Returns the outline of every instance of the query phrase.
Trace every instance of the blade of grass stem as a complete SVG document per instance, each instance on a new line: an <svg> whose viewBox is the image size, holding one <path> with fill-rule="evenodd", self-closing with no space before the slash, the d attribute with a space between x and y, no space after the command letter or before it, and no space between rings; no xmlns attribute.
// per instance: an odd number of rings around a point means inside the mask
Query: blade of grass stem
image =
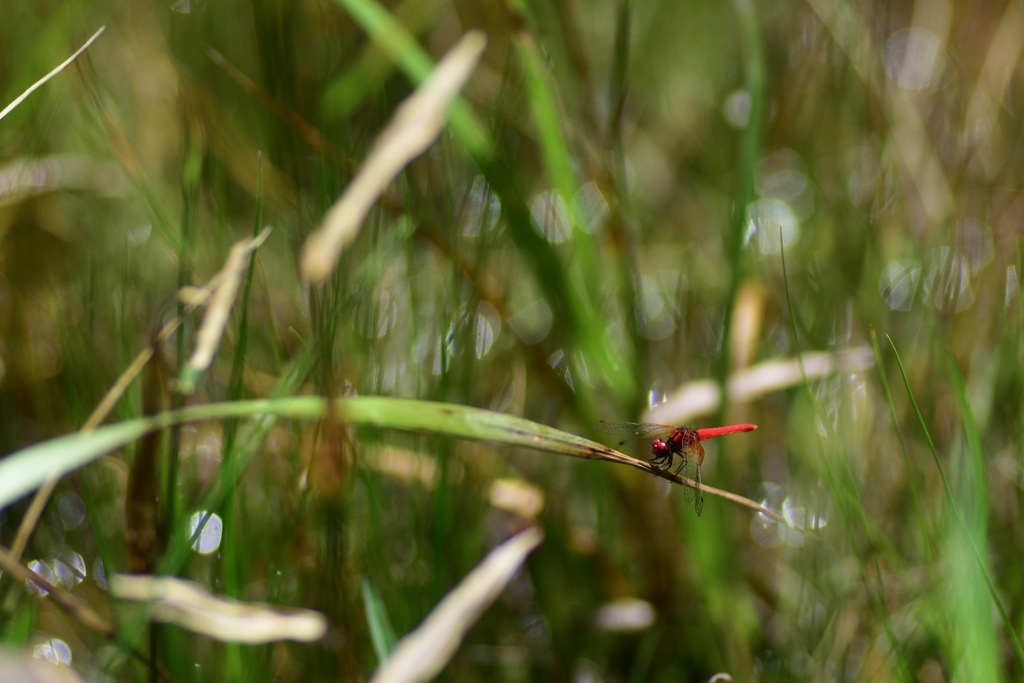
<svg viewBox="0 0 1024 683"><path fill-rule="evenodd" d="M951 582L962 588L955 592L948 606L956 628L956 640L963 643L963 658L962 669L966 677L972 680L1000 680L999 658L996 650L997 636L991 616L991 608L978 580L981 573L986 584L992 584L988 564L983 558L989 557L987 522L987 495L986 472L980 437L968 397L964 379L949 348L945 353L954 396L960 411L966 450L966 463L961 463L959 478L961 499L967 516L965 534L959 534L953 527L949 530ZM1006 614L998 594L991 594L999 613ZM964 552L965 541L972 544L972 552ZM984 561L974 561L973 554Z"/></svg>
<svg viewBox="0 0 1024 683"><path fill-rule="evenodd" d="M1019 663L1024 664L1024 647L1003 604L983 556L976 545L961 511L941 463L938 452L912 390L901 358L892 338L886 335L895 356L907 394L927 444L944 489L949 507L978 567L979 573L985 581L990 597L999 613L1006 633L1010 640Z"/></svg>
<svg viewBox="0 0 1024 683"><path fill-rule="evenodd" d="M520 63L523 69L528 98L537 132L542 156L547 173L570 216L574 257L580 268L585 285L578 288L580 298L587 292L599 291L599 275L596 269L596 257L592 238L582 227L584 222L574 197L581 184L579 180L565 134L562 129L562 120L544 60L536 43L529 34L522 32L517 36L515 44ZM593 308L592 301L582 301L587 309ZM629 391L628 386L618 387L624 391Z"/></svg>
<svg viewBox="0 0 1024 683"><path fill-rule="evenodd" d="M614 181L614 195L608 224L612 230L612 236L627 245L617 263L616 279L624 283L629 281L632 285L619 287L621 293L618 298L623 311L630 342L626 347L633 357L624 359L640 378L649 376L650 355L643 352L644 342L638 322L641 318L639 314L640 298L636 283L636 275L640 270L636 231L628 229L624 217L634 213L632 193L628 189L629 166L627 162L628 156L624 148L623 119L629 87L632 15L630 0L618 0L612 76L609 83L609 117L607 134L612 177ZM623 407L627 414L635 414L648 403L637 390L632 396L621 391Z"/></svg>
<svg viewBox="0 0 1024 683"><path fill-rule="evenodd" d="M220 509L223 524L221 549L223 589L226 596L237 599L242 598L242 568L247 564L240 556L245 543L238 536L239 522L237 516L239 512L233 502L233 490L229 490ZM242 398L244 373L248 344L250 299L257 257L256 248L248 251L248 264L243 279L239 306L239 318L228 388L228 400L238 400ZM259 171L257 182L256 204L252 240L258 240L263 230L263 156L259 156ZM229 678L239 679L243 674L240 649L237 643L232 642L227 645L228 653L226 660ZM235 457L236 448L237 420L227 420L224 425L224 460Z"/></svg>
<svg viewBox="0 0 1024 683"><path fill-rule="evenodd" d="M199 186L202 170L203 147L200 134L194 124L184 126L185 133L182 175L182 214L179 233L180 242L177 246L178 262L178 292L192 281L193 243L199 211ZM170 435L165 466L165 518L169 525L176 526L178 522L176 505L177 499L179 459L181 444L181 429L174 425L170 430ZM185 368L187 356L187 334L181 333L176 336L174 350L175 359L174 368ZM175 391L171 397L171 409L181 409L185 403L185 394ZM177 318L182 320L183 332L187 330L185 313L188 308L180 299L177 305Z"/></svg>
<svg viewBox="0 0 1024 683"><path fill-rule="evenodd" d="M19 105L33 92L62 71L69 65L91 45L105 30L105 25L100 27L82 46L63 62L43 77L34 83L0 112L0 120Z"/></svg>
<svg viewBox="0 0 1024 683"><path fill-rule="evenodd" d="M48 594L60 608L64 610L85 627L107 638L113 636L114 630L108 619L95 612L86 602L70 591L60 586L54 585L38 574L22 564L10 551L0 547L0 568L12 579L21 583L30 582Z"/></svg>
<svg viewBox="0 0 1024 683"><path fill-rule="evenodd" d="M745 85L750 103L750 112L741 143L738 167L740 176L735 196L734 210L727 237L726 250L730 272L727 295L724 303L723 346L717 369L717 378L723 394L717 418L719 422L724 422L726 410L729 404L727 380L732 361L727 350L731 336L736 302L743 277L743 238L747 221L747 208L753 200L756 168L762 145L766 75L762 42L755 4L752 0L734 0L741 43L747 47L744 56Z"/></svg>
<svg viewBox="0 0 1024 683"><path fill-rule="evenodd" d="M364 578L362 584L364 609L369 627L371 638L375 652L379 660L384 661L394 649L397 638L388 616L386 607L380 595L371 582Z"/></svg>
<svg viewBox="0 0 1024 683"><path fill-rule="evenodd" d="M331 116L347 120L394 70L393 60L374 42L367 44L348 69L324 88L322 102ZM421 35L434 25L447 5L439 0L404 0L393 7L394 19L412 35Z"/></svg>
<svg viewBox="0 0 1024 683"><path fill-rule="evenodd" d="M557 316L561 318L574 344L582 349L588 360L599 365L609 385L630 394L636 380L627 367L618 360L602 323L576 293L577 288L572 287L563 264L551 245L535 228L529 211L507 166L498 156L486 129L463 99L457 98L452 102L449 112L449 124L454 135L471 155L492 188L500 199L503 212L513 238L524 254L528 254L538 283L545 292ZM402 70L415 85L423 81L434 68L431 58L408 32L380 5L372 0L336 0L399 64ZM594 419L593 397L586 391L577 391L574 395L582 417L587 423Z"/></svg>
<svg viewBox="0 0 1024 683"><path fill-rule="evenodd" d="M928 556L929 561L935 561L935 551L933 543L933 530L928 528L927 523L928 519L906 447L890 388L888 383L876 331L872 326L870 333L879 380L897 441L907 480L911 493L911 502L914 512L914 516L918 521L922 537Z"/></svg>
<svg viewBox="0 0 1024 683"><path fill-rule="evenodd" d="M682 483L689 482L686 478L658 470L650 464L579 436L511 415L461 405L381 397L348 397L333 399L304 396L218 403L194 406L102 427L89 434L74 433L19 450L0 461L0 509L32 490L55 473L65 474L132 442L150 431L192 422L236 418L255 419L260 426L268 418L307 420L325 420L332 405L337 418L352 425L440 435L474 441L486 441L578 458L607 461L626 465ZM783 521L778 515L740 496L703 486L705 492L727 498Z"/></svg>
<svg viewBox="0 0 1024 683"><path fill-rule="evenodd" d="M172 623L192 632L230 643L259 644L282 640L309 642L321 639L328 628L324 615L310 610L285 608L252 602L243 602L211 594L208 589L200 584L175 577L119 574L110 578L111 594L118 599L142 603L150 607L148 618L153 621Z"/></svg>
<svg viewBox="0 0 1024 683"><path fill-rule="evenodd" d="M359 234L368 212L395 177L415 158L424 153L438 138L446 125L449 106L471 76L486 46L486 39L482 31L474 30L465 34L438 63L436 67L399 106L375 140L360 167L340 198L324 216L321 227L307 237L300 258L300 267L304 278L313 283L322 283L333 271L343 248Z"/></svg>
<svg viewBox="0 0 1024 683"><path fill-rule="evenodd" d="M874 537L853 473L849 467L849 457L840 459L841 477L836 473L819 433L818 442L820 456L829 484L833 491L847 535L853 544L857 536L854 521L869 538ZM885 585L877 555L873 552L857 553L858 563L864 584L868 589L872 604L880 618L896 659L898 669L902 680L907 681L913 680L893 626L884 597ZM784 245L780 229L780 256L783 274L783 281L791 330L798 357L802 356L791 292L789 287ZM838 437L833 433L826 411L814 395L801 361L801 372L804 378L802 386L820 424L828 428L833 441L838 441ZM868 566L868 561L873 571L874 582L868 579L872 574Z"/></svg>
<svg viewBox="0 0 1024 683"><path fill-rule="evenodd" d="M506 588L528 556L543 541L543 534L538 527L530 527L497 547L442 600L415 630L403 637L396 646L394 652L377 671L372 680L379 683L429 680L439 674L455 652L466 633Z"/></svg>

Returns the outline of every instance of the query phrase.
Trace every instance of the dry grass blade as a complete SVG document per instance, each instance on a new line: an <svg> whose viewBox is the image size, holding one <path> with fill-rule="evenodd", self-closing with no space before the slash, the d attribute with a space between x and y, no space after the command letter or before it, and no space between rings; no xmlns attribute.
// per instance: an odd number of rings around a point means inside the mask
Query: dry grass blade
<svg viewBox="0 0 1024 683"><path fill-rule="evenodd" d="M16 203L43 193L62 189L91 191L110 198L123 195L127 187L120 169L116 164L96 159L83 155L63 154L34 159L27 158L15 159L0 167L0 206Z"/></svg>
<svg viewBox="0 0 1024 683"><path fill-rule="evenodd" d="M697 489L698 483L686 477L667 469L661 469L644 460L638 459L605 446L590 442L591 446L579 452L565 454L574 456L623 464L645 471L668 480L674 483ZM713 487L701 482L699 487L702 492L709 495L716 496L733 502L762 514L786 526L795 531L813 535L813 531L799 527L778 513L746 497L727 491Z"/></svg>
<svg viewBox="0 0 1024 683"><path fill-rule="evenodd" d="M169 339L183 322L183 318L175 318L164 325L154 339L154 343L149 344L135 357L129 366L107 392L80 429L81 434L88 434L101 424L113 409L124 393L142 370L153 358L155 349L161 344ZM34 497L23 519L11 547L11 551L15 558L20 558L28 542L29 538L60 478L55 477L43 485ZM220 272L203 288L194 288L187 303L187 312L191 312L205 303L217 289L221 276Z"/></svg>
<svg viewBox="0 0 1024 683"><path fill-rule="evenodd" d="M365 162L342 196L326 215L322 227L309 236L302 250L301 267L303 277L314 283L325 281L336 265L341 249L355 237L369 209L393 179L412 159L421 154L437 139L445 124L447 107L468 79L484 50L486 39L482 32L471 31L438 63L437 67L417 91L401 104L392 119L378 137Z"/></svg>
<svg viewBox="0 0 1024 683"><path fill-rule="evenodd" d="M885 53L873 40L868 20L859 15L857 6L820 0L808 0L808 4L831 34L838 45L846 52L850 65L886 106L886 113L891 123L890 141L905 172L906 182L913 184L924 209L932 223L943 223L953 211L951 198L955 196L937 150L927 133L928 128L917 98L882 75L882 65L876 57ZM926 32L936 40L932 47L937 55L946 51L951 13L936 6L935 11L927 13L930 22L937 30Z"/></svg>
<svg viewBox="0 0 1024 683"><path fill-rule="evenodd" d="M47 593L57 605L71 615L81 624L93 631L107 638L112 637L115 631L113 626L108 620L97 613L87 604L71 592L59 586L54 585L24 565L9 551L0 546L0 570L18 582L31 582Z"/></svg>
<svg viewBox="0 0 1024 683"><path fill-rule="evenodd" d="M800 384L804 380L799 369L802 360L808 380L819 378L841 370L849 372L864 370L874 362L870 348L858 347L838 354L824 353L806 353L799 359L769 361L734 373L729 380L729 400L736 402L748 402L768 393ZM721 399L719 387L715 381L710 379L690 382L671 394L667 401L647 411L641 421L664 423L683 423L697 416L710 414L716 410Z"/></svg>
<svg viewBox="0 0 1024 683"><path fill-rule="evenodd" d="M746 497L727 491L713 487L701 482L699 486L701 492L705 494L719 497L728 500L762 514L794 531L816 537L814 529L808 529L798 526L782 515ZM656 475L681 485L695 488L699 485L694 481L683 476L666 471L662 471L652 468L652 472Z"/></svg>
<svg viewBox="0 0 1024 683"><path fill-rule="evenodd" d="M0 653L0 683L81 683L84 679L70 666L52 664L27 652L22 653L12 649L2 649Z"/></svg>
<svg viewBox="0 0 1024 683"><path fill-rule="evenodd" d="M157 577L142 575L116 575L111 583L111 594L120 599L147 603L151 607L153 620L174 624L193 632L226 642L257 644L283 640L310 642L320 639L326 631L326 619L319 613L307 610L284 609L257 603L244 603L213 596L199 584L171 577Z"/></svg>
<svg viewBox="0 0 1024 683"><path fill-rule="evenodd" d="M537 527L531 527L496 548L450 593L444 598L419 627L400 640L390 658L384 662L372 680L377 683L429 680L438 674L451 658L465 633L506 587L527 557L541 542L543 534Z"/></svg>
<svg viewBox="0 0 1024 683"><path fill-rule="evenodd" d="M66 60L42 78L37 81L0 112L0 121L11 111L15 108L33 92L54 77L69 65L90 46L93 41L105 30L105 26L103 26L87 40L85 44L74 53Z"/></svg>
<svg viewBox="0 0 1024 683"><path fill-rule="evenodd" d="M208 286L210 302L197 336L196 347L183 372L180 389L187 393L193 389L195 378L208 368L222 337L246 267L249 255L265 241L271 232L271 228L266 228L255 237L237 242L231 248L224 265ZM189 294L191 300L195 301L196 295L193 289Z"/></svg>
<svg viewBox="0 0 1024 683"><path fill-rule="evenodd" d="M207 53L211 60L217 65L242 88L248 93L257 99L273 114L280 120L288 124L296 130L308 146L320 154L333 156L337 156L337 152L332 148L321 133L312 126L298 113L271 96L255 82L229 61L218 51L208 46Z"/></svg>

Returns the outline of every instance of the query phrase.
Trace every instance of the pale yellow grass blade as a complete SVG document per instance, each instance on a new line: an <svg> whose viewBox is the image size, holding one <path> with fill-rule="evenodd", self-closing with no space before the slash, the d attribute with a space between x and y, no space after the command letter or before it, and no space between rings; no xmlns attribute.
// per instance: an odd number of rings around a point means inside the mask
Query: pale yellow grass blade
<svg viewBox="0 0 1024 683"><path fill-rule="evenodd" d="M873 355L868 347L858 347L838 353L810 352L803 354L802 358L783 359L765 362L733 373L729 379L729 400L735 403L749 402L769 393L794 386L803 382L800 364L801 360L808 382L838 372L857 372L865 370L873 364ZM721 393L718 385L713 379L691 381L669 395L666 401L648 410L641 418L644 422L683 424L696 417L710 414L717 410L721 399Z"/></svg>
<svg viewBox="0 0 1024 683"><path fill-rule="evenodd" d="M33 92L58 74L69 65L92 44L93 41L105 30L105 26L101 26L101 28L87 40L85 44L74 53L66 60L50 72L27 89L0 112L0 121L11 111L15 108Z"/></svg>
<svg viewBox="0 0 1024 683"><path fill-rule="evenodd" d="M172 577L158 577L142 575L116 575L110 585L112 595L120 599L145 603L151 608L151 618L156 621L175 624L187 630L222 641L256 644L285 640L308 642L320 639L326 631L327 623L323 615L312 611L280 608L258 603L245 603L214 596L199 584Z"/></svg>
<svg viewBox="0 0 1024 683"><path fill-rule="evenodd" d="M72 667L64 664L52 663L41 657L28 652L20 652L10 647L0 650L0 683L82 683L83 679ZM45 643L34 647L35 652L40 652L45 647Z"/></svg>
<svg viewBox="0 0 1024 683"><path fill-rule="evenodd" d="M527 557L539 544L544 535L537 527L531 527L510 539L494 550L451 592L444 598L418 627L399 641L391 655L381 666L371 681L378 683L389 683L431 680L442 670L458 647L464 635L508 585Z"/></svg>
<svg viewBox="0 0 1024 683"><path fill-rule="evenodd" d="M314 284L324 281L334 269L342 249L355 238L370 208L400 171L413 159L424 152L439 136L445 123L448 106L469 78L485 48L486 38L481 31L471 31L464 36L439 63L433 72L412 95L403 102L375 142L366 160L341 197L325 216L322 226L308 237L303 247L300 262L303 277Z"/></svg>
<svg viewBox="0 0 1024 683"><path fill-rule="evenodd" d="M196 347L182 375L181 391L188 393L194 388L194 379L208 368L223 336L238 290L245 273L250 254L266 240L272 230L268 226L255 237L237 242L232 246L222 269L205 288L207 297L202 290L197 292L194 288L188 288L187 295L190 304L209 297L209 305L197 335Z"/></svg>

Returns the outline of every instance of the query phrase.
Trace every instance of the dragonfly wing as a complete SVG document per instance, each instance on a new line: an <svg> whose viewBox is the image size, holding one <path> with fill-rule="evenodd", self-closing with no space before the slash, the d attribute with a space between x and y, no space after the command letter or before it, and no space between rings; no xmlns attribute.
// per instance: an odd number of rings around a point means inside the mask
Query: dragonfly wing
<svg viewBox="0 0 1024 683"><path fill-rule="evenodd" d="M671 452L667 452L667 457L654 451L652 447L656 438L667 438L676 428L669 425L650 423L598 421L593 424L596 431L625 437L615 444L614 448L639 459L649 461L656 467L663 469L671 466L672 462Z"/></svg>
<svg viewBox="0 0 1024 683"><path fill-rule="evenodd" d="M696 499L696 506L698 517L702 508L703 496L699 489L700 479L700 468L698 455L695 449L685 449L680 455L682 461L678 473L696 484L697 489L685 484L683 486L683 492L684 502L688 505Z"/></svg>
<svg viewBox="0 0 1024 683"><path fill-rule="evenodd" d="M696 475L694 479L698 487L695 491L695 511L697 516L700 517L703 509L703 502L704 498L702 490L700 488L701 479L700 474L700 467L696 466Z"/></svg>
<svg viewBox="0 0 1024 683"><path fill-rule="evenodd" d="M670 425L651 423L643 423L611 421L599 420L594 423L594 428L598 431L609 434L621 435L631 437L636 437L654 434L661 432L671 432L676 428Z"/></svg>
<svg viewBox="0 0 1024 683"><path fill-rule="evenodd" d="M678 470L677 468L677 474L680 474L688 479L693 480L696 460L692 455L684 451L680 456L682 461ZM693 501L694 495L694 489L688 485L682 484L684 503L688 505Z"/></svg>

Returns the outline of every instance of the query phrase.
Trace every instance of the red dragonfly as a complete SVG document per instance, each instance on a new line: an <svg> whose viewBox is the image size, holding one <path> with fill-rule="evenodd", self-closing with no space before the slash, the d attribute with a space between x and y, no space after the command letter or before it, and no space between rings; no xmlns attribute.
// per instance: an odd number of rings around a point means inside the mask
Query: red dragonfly
<svg viewBox="0 0 1024 683"><path fill-rule="evenodd" d="M662 471L671 468L674 456L680 456L681 462L675 471L695 483L695 487L683 486L684 502L688 505L694 501L697 516L701 515L703 507L703 494L700 489L700 469L705 455L701 440L732 433L753 431L758 427L750 423L699 429L652 423L597 421L594 426L598 430L610 434L627 435L627 438L617 444L616 448L638 440L651 438L649 463Z"/></svg>

